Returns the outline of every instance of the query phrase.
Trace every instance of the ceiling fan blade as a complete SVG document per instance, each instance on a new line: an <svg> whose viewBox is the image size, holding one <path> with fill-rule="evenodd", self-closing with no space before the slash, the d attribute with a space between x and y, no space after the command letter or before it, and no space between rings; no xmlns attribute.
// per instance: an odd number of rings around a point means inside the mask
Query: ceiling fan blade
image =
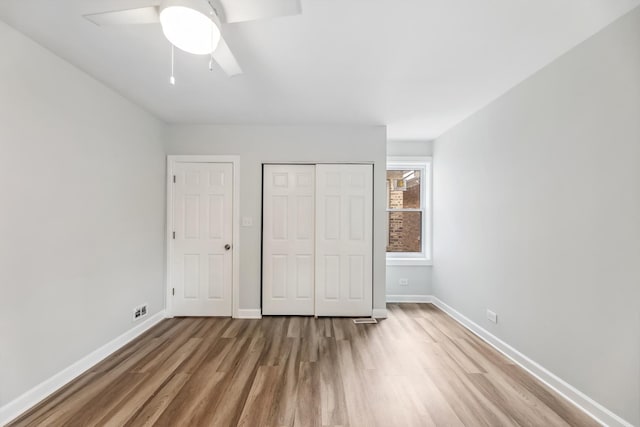
<svg viewBox="0 0 640 427"><path fill-rule="evenodd" d="M212 54L215 60L225 72L229 76L234 76L243 73L236 59L229 48L225 41L221 38L216 49Z"/></svg>
<svg viewBox="0 0 640 427"><path fill-rule="evenodd" d="M99 26L122 25L149 24L159 22L158 8L155 6L150 6L141 8L90 14L84 15L84 18Z"/></svg>
<svg viewBox="0 0 640 427"><path fill-rule="evenodd" d="M264 19L282 16L295 15L300 14L302 10L300 0L220 0L224 14L225 22L230 23Z"/></svg>

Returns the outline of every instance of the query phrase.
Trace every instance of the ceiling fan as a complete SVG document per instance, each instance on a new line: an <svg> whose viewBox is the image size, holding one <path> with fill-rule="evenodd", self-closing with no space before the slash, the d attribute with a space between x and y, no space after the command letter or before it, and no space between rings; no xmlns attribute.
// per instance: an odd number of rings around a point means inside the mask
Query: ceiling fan
<svg viewBox="0 0 640 427"><path fill-rule="evenodd" d="M241 74L242 70L222 35L224 24L234 23L300 14L301 10L300 0L163 0L160 4L139 8L88 14L83 17L99 26L146 24L160 23L165 36L172 45L186 52L198 55L211 55L210 68L214 59L229 76ZM172 73L171 84L175 83Z"/></svg>

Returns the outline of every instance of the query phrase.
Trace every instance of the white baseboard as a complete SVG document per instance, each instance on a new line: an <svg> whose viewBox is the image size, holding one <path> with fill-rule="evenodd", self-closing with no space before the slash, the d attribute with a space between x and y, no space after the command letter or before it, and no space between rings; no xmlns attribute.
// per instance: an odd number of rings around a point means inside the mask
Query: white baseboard
<svg viewBox="0 0 640 427"><path fill-rule="evenodd" d="M0 408L0 425L4 425L17 417L98 363L161 321L165 318L165 312L163 310L150 317L146 320L99 348L53 376L34 387L15 399Z"/></svg>
<svg viewBox="0 0 640 427"><path fill-rule="evenodd" d="M386 295L386 303L432 303L433 299L432 295Z"/></svg>
<svg viewBox="0 0 640 427"><path fill-rule="evenodd" d="M262 318L262 314L261 309L238 309L238 314L237 318L244 319L260 319Z"/></svg>
<svg viewBox="0 0 640 427"><path fill-rule="evenodd" d="M560 378L486 330L459 312L437 298L432 296L433 304L439 308L463 326L510 359L559 394L578 408L603 425L613 427L633 427L632 424L620 417Z"/></svg>
<svg viewBox="0 0 640 427"><path fill-rule="evenodd" d="M244 319L262 319L262 314L261 309L239 309L237 318ZM387 318L387 312L386 308L384 309L372 309L372 317L377 318Z"/></svg>
<svg viewBox="0 0 640 427"><path fill-rule="evenodd" d="M382 319L387 318L387 312L386 308L382 309L373 309L372 312L372 317L378 319Z"/></svg>

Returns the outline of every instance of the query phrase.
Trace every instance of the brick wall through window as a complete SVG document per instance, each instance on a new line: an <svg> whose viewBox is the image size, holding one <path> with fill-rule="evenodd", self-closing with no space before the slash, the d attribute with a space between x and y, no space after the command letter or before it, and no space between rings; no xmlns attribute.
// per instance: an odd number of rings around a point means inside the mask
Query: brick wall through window
<svg viewBox="0 0 640 427"><path fill-rule="evenodd" d="M397 212L389 212L389 237L388 241L387 252L422 252L422 247L421 237L422 235L422 212L418 211L407 211ZM415 171L411 179L403 182L406 187L405 190L394 189L394 180L401 180L410 171L394 170L389 170L387 173L387 189L389 209L420 208L420 182L419 171Z"/></svg>

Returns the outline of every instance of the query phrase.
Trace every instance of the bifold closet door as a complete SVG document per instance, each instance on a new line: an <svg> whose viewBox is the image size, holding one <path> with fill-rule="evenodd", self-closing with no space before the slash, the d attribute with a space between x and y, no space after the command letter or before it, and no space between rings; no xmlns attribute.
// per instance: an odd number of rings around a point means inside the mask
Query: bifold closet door
<svg viewBox="0 0 640 427"><path fill-rule="evenodd" d="M316 273L315 278L316 316L372 316L372 271L373 165L316 165Z"/></svg>
<svg viewBox="0 0 640 427"><path fill-rule="evenodd" d="M266 315L314 315L314 290L315 178L315 165L265 165L263 180L263 285L262 296L263 300L262 313Z"/></svg>

